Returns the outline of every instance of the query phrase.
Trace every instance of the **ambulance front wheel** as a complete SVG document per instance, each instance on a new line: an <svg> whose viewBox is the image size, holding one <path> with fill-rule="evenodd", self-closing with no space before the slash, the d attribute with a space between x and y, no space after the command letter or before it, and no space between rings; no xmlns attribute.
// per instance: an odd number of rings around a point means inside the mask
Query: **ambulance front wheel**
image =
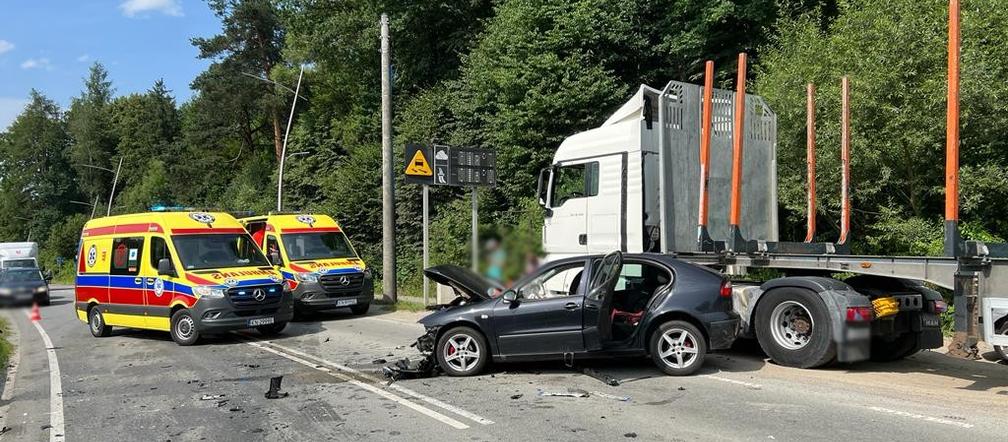
<svg viewBox="0 0 1008 442"><path fill-rule="evenodd" d="M89 324L89 328L93 336L98 337L107 337L111 335L112 330L112 326L107 325L101 312L97 306L93 306L88 312Z"/></svg>
<svg viewBox="0 0 1008 442"><path fill-rule="evenodd" d="M182 309L174 313L171 318L171 323L170 332L173 339L178 345L187 346L195 344L198 340L200 336L197 330L196 323L191 314L188 310Z"/></svg>

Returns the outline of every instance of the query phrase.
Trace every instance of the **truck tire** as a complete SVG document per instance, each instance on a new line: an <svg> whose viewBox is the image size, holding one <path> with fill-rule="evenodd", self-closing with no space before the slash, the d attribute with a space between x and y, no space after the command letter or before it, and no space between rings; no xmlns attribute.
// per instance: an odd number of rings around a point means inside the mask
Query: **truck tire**
<svg viewBox="0 0 1008 442"><path fill-rule="evenodd" d="M182 309L177 311L172 315L170 323L170 333L174 341L181 346L189 346L194 344L199 340L200 334L196 326L195 321L190 312L186 309Z"/></svg>
<svg viewBox="0 0 1008 442"><path fill-rule="evenodd" d="M1008 362L1008 347L1002 346L994 346L995 352L1001 357L1003 361ZM1008 335L1008 319L1001 321L1000 325L996 328L996 333L1002 335Z"/></svg>
<svg viewBox="0 0 1008 442"><path fill-rule="evenodd" d="M875 337L872 338L870 360L877 362L893 362L915 354L920 351L918 333L911 332L901 334L891 339L886 339Z"/></svg>
<svg viewBox="0 0 1008 442"><path fill-rule="evenodd" d="M755 330L758 342L765 353L776 363L785 366L801 368L810 368L824 365L832 361L836 355L836 345L832 338L832 326L830 317L826 307L819 295L806 289L787 287L772 290L762 296L758 303L755 314Z"/></svg>

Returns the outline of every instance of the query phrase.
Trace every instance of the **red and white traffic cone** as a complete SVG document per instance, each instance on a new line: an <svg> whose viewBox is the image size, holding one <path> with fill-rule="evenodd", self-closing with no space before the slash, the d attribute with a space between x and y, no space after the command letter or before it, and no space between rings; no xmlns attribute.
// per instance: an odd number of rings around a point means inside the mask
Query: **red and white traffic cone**
<svg viewBox="0 0 1008 442"><path fill-rule="evenodd" d="M33 306L30 312L29 319L34 322L37 322L41 320L40 310L38 304L33 302Z"/></svg>

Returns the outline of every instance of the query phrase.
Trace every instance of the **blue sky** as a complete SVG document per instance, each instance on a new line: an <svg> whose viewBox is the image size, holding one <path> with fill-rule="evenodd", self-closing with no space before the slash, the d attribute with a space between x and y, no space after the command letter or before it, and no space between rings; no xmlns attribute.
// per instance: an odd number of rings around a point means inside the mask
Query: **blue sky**
<svg viewBox="0 0 1008 442"><path fill-rule="evenodd" d="M190 37L214 35L220 31L220 23L203 0L0 0L0 128L4 130L23 108L31 88L36 88L65 108L74 96L79 95L89 67L97 60L105 65L118 95L146 91L158 78L163 78L180 104L191 96L189 82L210 63L196 58L198 52L189 42Z"/></svg>

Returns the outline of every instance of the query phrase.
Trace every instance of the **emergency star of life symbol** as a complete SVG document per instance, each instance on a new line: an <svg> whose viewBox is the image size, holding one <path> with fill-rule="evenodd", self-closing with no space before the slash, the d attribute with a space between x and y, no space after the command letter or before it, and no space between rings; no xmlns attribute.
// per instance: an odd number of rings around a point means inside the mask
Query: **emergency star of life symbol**
<svg viewBox="0 0 1008 442"><path fill-rule="evenodd" d="M238 281L236 279L232 278L229 278L225 279L224 284L230 287L233 287L238 285Z"/></svg>
<svg viewBox="0 0 1008 442"><path fill-rule="evenodd" d="M156 296L161 297L164 291L164 281L160 278L156 278L153 285L153 290Z"/></svg>
<svg viewBox="0 0 1008 442"><path fill-rule="evenodd" d="M314 217L310 215L300 215L296 217L297 221L312 226L316 221Z"/></svg>
<svg viewBox="0 0 1008 442"><path fill-rule="evenodd" d="M87 256L87 263L88 267L93 267L96 262L97 257L97 253L96 246L92 245L89 249Z"/></svg>

